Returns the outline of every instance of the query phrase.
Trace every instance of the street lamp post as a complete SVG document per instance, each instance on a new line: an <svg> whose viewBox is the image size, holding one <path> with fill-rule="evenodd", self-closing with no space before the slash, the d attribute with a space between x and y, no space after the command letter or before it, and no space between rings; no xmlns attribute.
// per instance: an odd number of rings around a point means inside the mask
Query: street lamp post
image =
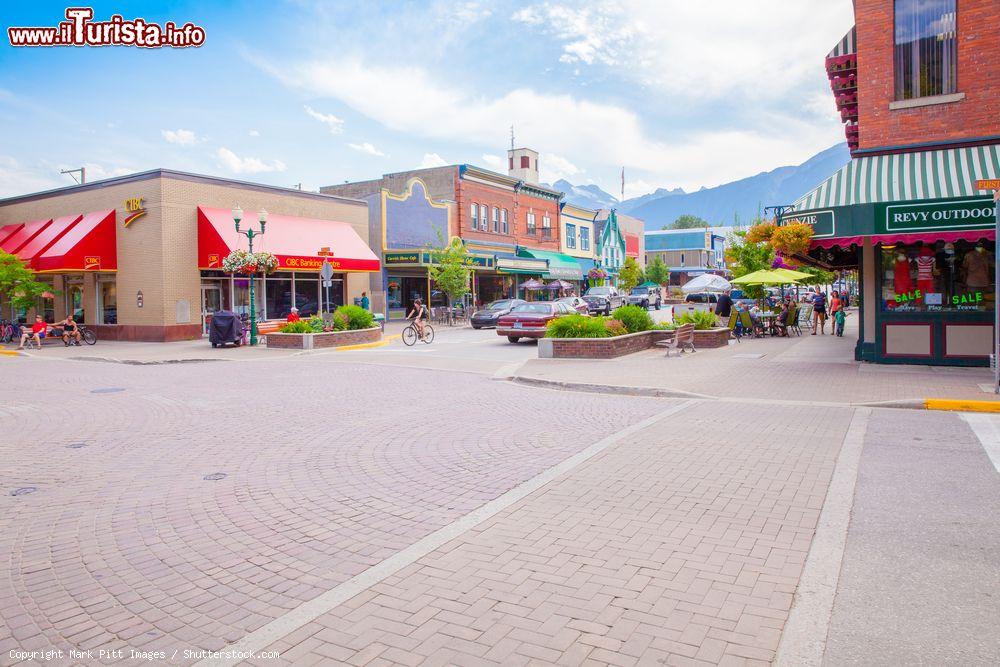
<svg viewBox="0 0 1000 667"><path fill-rule="evenodd" d="M240 223L243 217L243 211L237 204L232 210L232 214L235 224L235 228L236 232L248 238L249 252L253 254L253 241L256 236L260 236L264 234L268 214L266 210L260 209L259 216L260 229L257 233L249 226L245 231L240 229ZM249 275L250 324L250 346L256 346L258 341L258 332L255 305L254 273Z"/></svg>

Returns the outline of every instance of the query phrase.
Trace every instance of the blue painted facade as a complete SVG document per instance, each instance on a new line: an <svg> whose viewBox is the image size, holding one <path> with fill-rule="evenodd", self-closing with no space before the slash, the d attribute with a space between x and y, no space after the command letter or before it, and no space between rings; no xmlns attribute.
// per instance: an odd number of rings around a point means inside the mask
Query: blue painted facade
<svg viewBox="0 0 1000 667"><path fill-rule="evenodd" d="M449 206L445 203L432 201L422 180L416 178L409 181L407 192L399 196L383 192L382 200L383 236L383 250L401 250L423 248L442 245L450 240L449 219Z"/></svg>

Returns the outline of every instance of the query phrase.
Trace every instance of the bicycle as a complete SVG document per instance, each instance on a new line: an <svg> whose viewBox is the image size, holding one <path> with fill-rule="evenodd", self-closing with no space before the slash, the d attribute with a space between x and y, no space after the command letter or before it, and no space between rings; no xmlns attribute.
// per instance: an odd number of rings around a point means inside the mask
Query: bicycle
<svg viewBox="0 0 1000 667"><path fill-rule="evenodd" d="M78 324L78 328L81 335L82 340L89 345L93 345L97 343L97 338L96 333L89 329L86 325Z"/></svg>
<svg viewBox="0 0 1000 667"><path fill-rule="evenodd" d="M16 342L19 340L21 333L20 326L10 321L4 320L0 320L0 344Z"/></svg>
<svg viewBox="0 0 1000 667"><path fill-rule="evenodd" d="M402 341L408 346L412 346L417 342L418 336L415 325L412 321L408 326L403 329L402 334ZM428 323L423 324L424 333L423 342L426 344L430 344L434 338L434 328Z"/></svg>

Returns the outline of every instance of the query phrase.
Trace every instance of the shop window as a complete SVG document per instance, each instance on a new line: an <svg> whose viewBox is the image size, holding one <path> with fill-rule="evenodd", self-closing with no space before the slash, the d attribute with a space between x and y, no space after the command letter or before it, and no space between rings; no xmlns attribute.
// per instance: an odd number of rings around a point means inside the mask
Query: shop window
<svg viewBox="0 0 1000 667"><path fill-rule="evenodd" d="M501 211L501 232L504 234L509 234L508 212L506 208Z"/></svg>
<svg viewBox="0 0 1000 667"><path fill-rule="evenodd" d="M488 231L488 207L485 205L481 205L480 210L480 231Z"/></svg>
<svg viewBox="0 0 1000 667"><path fill-rule="evenodd" d="M403 299L401 278L390 276L387 279L387 303L389 309L399 309L403 307Z"/></svg>
<svg viewBox="0 0 1000 667"><path fill-rule="evenodd" d="M471 206L470 225L471 229L475 230L477 226L478 222L479 209L478 204L472 202Z"/></svg>
<svg viewBox="0 0 1000 667"><path fill-rule="evenodd" d="M959 241L954 243L882 245L880 255L882 279L881 309L890 312L993 312L995 300L995 289L993 277L995 243L984 241L978 243Z"/></svg>
<svg viewBox="0 0 1000 667"><path fill-rule="evenodd" d="M72 283L67 285L66 294L66 314L72 314L75 320L79 322L85 322L85 310L83 306L83 286L79 283Z"/></svg>
<svg viewBox="0 0 1000 667"><path fill-rule="evenodd" d="M324 303L320 298L319 280L317 274L305 273L296 273L294 285L295 295L294 300L300 316L305 317L311 316L320 312L320 306ZM338 305L344 305L343 290L343 276L339 274L334 274L329 288L325 288L324 300L329 293L330 303L323 308L333 311Z"/></svg>
<svg viewBox="0 0 1000 667"><path fill-rule="evenodd" d="M292 306L292 280L284 277L274 278L269 277L265 282L265 317L268 319L283 319L287 317Z"/></svg>
<svg viewBox="0 0 1000 667"><path fill-rule="evenodd" d="M534 212L529 212L526 216L526 233L533 236L536 232L536 220Z"/></svg>
<svg viewBox="0 0 1000 667"><path fill-rule="evenodd" d="M565 233L566 243L566 247L572 249L576 249L576 226L572 224L567 223Z"/></svg>
<svg viewBox="0 0 1000 667"><path fill-rule="evenodd" d="M116 282L112 281L103 281L99 283L99 296L100 300L99 307L100 323L105 324L117 324L117 305Z"/></svg>
<svg viewBox="0 0 1000 667"><path fill-rule="evenodd" d="M492 231L495 233L499 233L500 229L500 219L499 209L493 206L492 211L492 224L493 226Z"/></svg>
<svg viewBox="0 0 1000 667"><path fill-rule="evenodd" d="M956 0L895 0L895 42L894 55L895 99L900 100L955 93L957 89L957 63Z"/></svg>
<svg viewBox="0 0 1000 667"><path fill-rule="evenodd" d="M590 250L590 229L587 227L581 227L579 231L580 237L580 249L586 251Z"/></svg>

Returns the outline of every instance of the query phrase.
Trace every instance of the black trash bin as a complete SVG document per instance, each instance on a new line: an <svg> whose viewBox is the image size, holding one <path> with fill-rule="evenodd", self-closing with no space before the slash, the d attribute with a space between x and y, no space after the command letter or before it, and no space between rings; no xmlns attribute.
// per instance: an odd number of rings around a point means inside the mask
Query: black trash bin
<svg viewBox="0 0 1000 667"><path fill-rule="evenodd" d="M238 346L241 344L244 330L242 322L236 313L229 311L217 311L212 317L209 328L209 339L213 349L220 345L224 346L228 343L232 343Z"/></svg>

